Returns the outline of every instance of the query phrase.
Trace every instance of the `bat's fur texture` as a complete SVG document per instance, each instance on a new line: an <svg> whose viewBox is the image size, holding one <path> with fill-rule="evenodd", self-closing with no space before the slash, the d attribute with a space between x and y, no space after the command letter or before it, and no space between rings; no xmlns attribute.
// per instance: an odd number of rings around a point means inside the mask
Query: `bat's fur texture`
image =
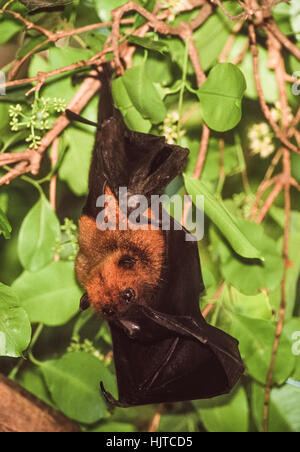
<svg viewBox="0 0 300 452"><path fill-rule="evenodd" d="M94 309L102 316L112 318L122 316L133 303L154 306L155 294L159 286L165 257L164 252L165 246L163 234L160 229L154 230L119 230L120 223L128 220L119 209L117 201L115 199L116 219L116 230L99 230L94 219L84 215L79 222L79 243L80 249L76 263L76 274L79 281L86 291L90 302ZM113 195L108 187L105 194ZM106 216L110 215L109 207L106 208Z"/></svg>

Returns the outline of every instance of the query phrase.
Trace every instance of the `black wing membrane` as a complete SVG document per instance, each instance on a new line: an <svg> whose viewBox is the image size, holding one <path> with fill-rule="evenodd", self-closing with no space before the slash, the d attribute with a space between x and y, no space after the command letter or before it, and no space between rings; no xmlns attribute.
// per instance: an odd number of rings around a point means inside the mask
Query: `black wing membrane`
<svg viewBox="0 0 300 452"><path fill-rule="evenodd" d="M210 398L230 392L245 371L236 340L222 331L207 324L199 310L199 295L204 289L198 250L196 242L185 242L185 229L180 231L172 229L166 232L167 244L167 264L164 277L164 283L159 292L156 309L137 305L127 313L126 318L110 324L113 341L114 356L119 390L119 401L115 400L102 386L103 394L110 404L125 407L148 404Z"/></svg>

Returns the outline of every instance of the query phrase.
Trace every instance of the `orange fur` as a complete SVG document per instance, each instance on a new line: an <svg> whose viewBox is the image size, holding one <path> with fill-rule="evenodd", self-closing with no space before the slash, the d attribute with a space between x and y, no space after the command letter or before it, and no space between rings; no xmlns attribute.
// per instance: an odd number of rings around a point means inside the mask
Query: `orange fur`
<svg viewBox="0 0 300 452"><path fill-rule="evenodd" d="M153 303L154 294L160 282L164 258L164 238L160 230L108 230L102 231L98 229L95 220L84 215L79 221L79 243L80 249L76 262L76 272L79 282L86 290L90 301L94 308L101 314L104 307L109 305L113 308L117 315L121 315L128 309L128 305L121 302L120 293L129 288L133 289L136 295L135 302L141 304ZM124 268L119 265L120 259L125 255L135 259L135 265L131 268ZM116 202L117 214L117 225L127 220L122 212L120 212ZM111 194L109 188L106 193ZM147 216L151 216L150 209Z"/></svg>

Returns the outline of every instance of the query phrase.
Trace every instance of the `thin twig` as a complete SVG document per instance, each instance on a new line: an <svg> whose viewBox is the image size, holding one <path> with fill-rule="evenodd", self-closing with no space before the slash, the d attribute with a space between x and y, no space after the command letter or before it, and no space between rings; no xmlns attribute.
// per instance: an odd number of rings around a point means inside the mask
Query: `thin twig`
<svg viewBox="0 0 300 452"><path fill-rule="evenodd" d="M153 418L149 427L148 432L155 432L158 430L162 414L164 408L164 404L162 403L160 404L159 404L158 408Z"/></svg>
<svg viewBox="0 0 300 452"><path fill-rule="evenodd" d="M57 175L55 172L52 177L50 181L49 195L50 203L52 207L53 210L56 211L56 199L57 179ZM50 155L51 165L54 169L58 161L59 140L57 136L53 142Z"/></svg>
<svg viewBox="0 0 300 452"><path fill-rule="evenodd" d="M259 66L259 55L255 30L254 24L249 24L249 33L251 44L251 48L253 60L254 77L255 79L256 87L262 110L266 118L272 127L278 139L289 149L299 154L300 154L300 150L288 140L284 133L280 129L277 123L273 118L270 110L265 100L263 91L260 79Z"/></svg>

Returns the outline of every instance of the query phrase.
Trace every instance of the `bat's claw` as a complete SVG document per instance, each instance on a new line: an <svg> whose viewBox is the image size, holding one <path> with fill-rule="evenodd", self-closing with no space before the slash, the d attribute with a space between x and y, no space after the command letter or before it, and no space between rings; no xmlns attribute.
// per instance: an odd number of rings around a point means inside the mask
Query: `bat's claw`
<svg viewBox="0 0 300 452"><path fill-rule="evenodd" d="M115 399L110 393L105 390L103 382L101 380L100 385L101 391L107 403L110 405L123 408L129 407L130 405L123 403Z"/></svg>

